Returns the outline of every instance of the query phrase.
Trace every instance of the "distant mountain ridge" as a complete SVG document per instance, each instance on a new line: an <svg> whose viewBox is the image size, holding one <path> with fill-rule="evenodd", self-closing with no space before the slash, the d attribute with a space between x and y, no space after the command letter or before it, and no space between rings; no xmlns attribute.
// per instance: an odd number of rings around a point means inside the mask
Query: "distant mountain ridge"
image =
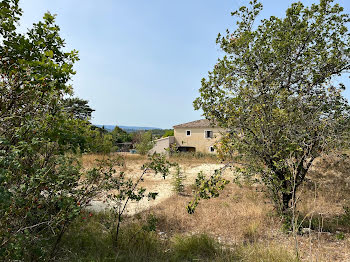
<svg viewBox="0 0 350 262"><path fill-rule="evenodd" d="M143 130L150 130L161 129L163 128L152 127L148 127L130 126L124 126L118 125L118 127L119 127L127 132L133 132ZM94 125L101 128L104 126L105 129L109 131L112 131L115 127L117 125Z"/></svg>

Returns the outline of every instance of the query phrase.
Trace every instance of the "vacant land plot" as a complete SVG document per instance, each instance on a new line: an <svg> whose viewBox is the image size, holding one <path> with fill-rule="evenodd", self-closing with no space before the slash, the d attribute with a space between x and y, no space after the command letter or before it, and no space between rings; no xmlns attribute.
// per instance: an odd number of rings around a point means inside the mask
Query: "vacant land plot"
<svg viewBox="0 0 350 262"><path fill-rule="evenodd" d="M299 192L298 213L300 224L300 233L296 237L290 232L284 231L280 218L276 216L271 202L266 198L262 185L255 183L245 183L238 185L232 182L234 175L233 170L226 170L224 176L231 182L218 198L201 201L194 215L189 215L186 210L186 206L193 197L193 185L199 171L209 175L224 165L212 157L176 157L169 160L178 162L186 177L184 182L185 188L184 194L180 195L173 191L172 183L173 179L171 175L165 179L150 173L146 175L142 185L150 191L155 191L160 193L155 201L143 201L131 204L128 209L129 221L147 220L150 216L155 217L157 232L164 238L170 238L177 234L191 235L195 234L206 233L214 237L220 242L230 246L258 243L263 246L284 248L292 252L298 249L303 260L308 261L350 261L350 214L346 213L346 208L350 203L350 192L349 188L350 178L350 162L348 158L328 156L317 161L309 174L306 182ZM125 165L118 168L131 176L136 176L140 174L140 167L148 160L145 156L123 154ZM107 206L104 202L104 196L102 195L94 201L91 208L98 211L106 210ZM93 166L93 161L104 156L88 155L82 157L84 166L89 167Z"/></svg>

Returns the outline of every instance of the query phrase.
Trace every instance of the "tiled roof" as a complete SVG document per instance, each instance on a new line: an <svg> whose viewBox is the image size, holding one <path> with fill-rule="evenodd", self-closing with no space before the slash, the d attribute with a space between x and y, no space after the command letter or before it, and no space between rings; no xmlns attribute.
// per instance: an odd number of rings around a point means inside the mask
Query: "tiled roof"
<svg viewBox="0 0 350 262"><path fill-rule="evenodd" d="M214 127L218 125L214 124L208 120L206 119L200 119L202 120L198 120L186 123L173 126L173 128L180 128L199 127L197 128L204 127Z"/></svg>

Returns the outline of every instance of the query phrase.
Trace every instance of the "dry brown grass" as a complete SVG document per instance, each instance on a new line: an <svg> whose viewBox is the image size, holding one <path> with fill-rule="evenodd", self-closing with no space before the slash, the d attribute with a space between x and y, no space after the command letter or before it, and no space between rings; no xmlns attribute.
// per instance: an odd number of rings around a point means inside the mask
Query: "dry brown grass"
<svg viewBox="0 0 350 262"><path fill-rule="evenodd" d="M220 197L201 202L196 211L192 216L187 213L186 206L192 197L174 196L149 210L160 218L159 229L169 232L188 232L197 233L204 232L209 233L224 240L234 243L245 242L253 242L261 239L268 238L268 234L274 225L280 223L273 217L267 215L272 209L270 205L266 203L260 192L256 192L254 189L240 188L235 185L229 185L223 192Z"/></svg>
<svg viewBox="0 0 350 262"><path fill-rule="evenodd" d="M215 156L217 155L209 154L199 154L183 153L180 153L176 154L169 156L169 160L175 162L180 163L184 165L203 164L204 163L211 164L215 164L220 163L220 160Z"/></svg>
<svg viewBox="0 0 350 262"><path fill-rule="evenodd" d="M113 159L122 159L127 163L132 163L132 167L140 163L145 163L147 160L147 156L139 155L140 154L120 153L112 153L110 154L86 154L82 155L82 164L84 168L90 168L96 165L96 161L98 160Z"/></svg>
<svg viewBox="0 0 350 262"><path fill-rule="evenodd" d="M282 224L280 220L275 214L271 203L260 190L261 186L246 186L241 187L230 183L218 198L207 200L202 200L194 215L189 215L186 210L186 206L191 199L191 185L194 180L194 174L187 175L187 196L174 196L164 199L160 203L141 213L141 217L145 217L152 212L158 219L158 230L164 232L169 236L180 233L186 234L207 233L228 244L245 244L253 242L258 245L283 247L292 252L294 251L294 240L293 236L282 231ZM305 218L302 227L311 226L312 230L308 233L297 236L301 257L306 261L350 261L350 225L344 225L339 222L341 217L344 213L343 206L350 203L350 161L345 158L329 156L316 162L299 194L300 200L297 205L301 219ZM197 168L201 168L203 163L218 164L213 159L179 158L175 159L181 166L185 173ZM131 173L140 171L140 167L148 158L137 155L125 155L126 169ZM146 186L166 186L165 182L153 178L150 176L145 179ZM95 157L99 158L103 156L83 156L83 162L90 165ZM341 231L344 236L344 240L337 238Z"/></svg>

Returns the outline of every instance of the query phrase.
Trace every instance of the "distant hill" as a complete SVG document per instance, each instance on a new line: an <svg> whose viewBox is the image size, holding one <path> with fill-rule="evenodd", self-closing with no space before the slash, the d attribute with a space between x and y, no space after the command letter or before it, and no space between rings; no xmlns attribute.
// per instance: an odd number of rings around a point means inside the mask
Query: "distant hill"
<svg viewBox="0 0 350 262"><path fill-rule="evenodd" d="M160 129L162 128L151 127L147 127L131 126L119 126L119 127L127 132L132 133L130 132L135 132L143 130L151 130ZM117 125L96 125L94 126L100 127L104 126L105 129L109 131L112 131L115 127Z"/></svg>

